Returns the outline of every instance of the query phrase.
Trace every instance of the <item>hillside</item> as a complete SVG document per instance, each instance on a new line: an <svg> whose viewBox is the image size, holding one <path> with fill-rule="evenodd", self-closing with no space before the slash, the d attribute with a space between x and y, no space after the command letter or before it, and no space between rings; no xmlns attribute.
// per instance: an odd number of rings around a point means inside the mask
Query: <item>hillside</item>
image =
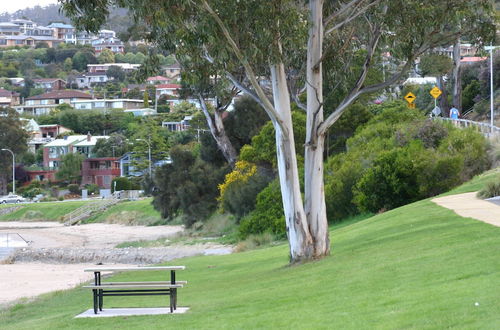
<svg viewBox="0 0 500 330"><path fill-rule="evenodd" d="M180 291L180 306L190 306L190 312L185 315L90 319L73 319L74 316L91 307L91 295L82 288L46 295L32 303L20 304L0 313L0 323L4 329L90 328L94 329L115 328L160 329L165 327L194 329L277 328L340 328L344 329L383 328L404 328L427 329L460 328L491 329L500 327L499 306L500 282L500 228L471 219L459 217L451 211L440 207L426 199L358 222L331 227L332 255L320 261L292 267L287 266L287 246L283 245L225 256L196 257L177 260L171 264L185 264L188 269L179 275L179 279L189 280L188 286ZM165 299L148 297L144 299L136 297L128 298L108 299L107 307L138 306L161 306L166 304ZM475 190L497 171L478 178L456 190L462 192ZM124 273L114 277L116 281L127 279L155 279L154 274Z"/></svg>

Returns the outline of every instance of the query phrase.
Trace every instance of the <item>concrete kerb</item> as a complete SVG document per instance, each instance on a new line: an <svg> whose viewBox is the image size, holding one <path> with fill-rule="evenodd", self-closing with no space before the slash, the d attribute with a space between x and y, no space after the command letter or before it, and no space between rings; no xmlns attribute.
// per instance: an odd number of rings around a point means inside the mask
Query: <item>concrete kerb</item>
<svg viewBox="0 0 500 330"><path fill-rule="evenodd" d="M189 307L179 307L172 313L170 312L170 308L112 308L104 309L95 315L93 309L89 309L78 315L74 318L98 318L105 317L128 316L155 315L176 314L181 314L186 313L189 309Z"/></svg>

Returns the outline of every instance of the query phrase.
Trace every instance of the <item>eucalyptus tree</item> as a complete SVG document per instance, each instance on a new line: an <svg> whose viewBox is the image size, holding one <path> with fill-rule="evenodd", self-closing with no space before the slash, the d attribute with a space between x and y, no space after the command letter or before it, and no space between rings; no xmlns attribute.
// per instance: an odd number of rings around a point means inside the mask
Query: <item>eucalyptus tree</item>
<svg viewBox="0 0 500 330"><path fill-rule="evenodd" d="M322 257L328 254L330 249L323 183L323 160L324 142L327 131L355 100L364 94L375 92L399 81L417 57L432 48L451 44L459 34L449 26L460 26L462 33L471 35L474 42L483 42L494 34L493 16L490 0L446 0L423 3L419 0L347 0L343 1L255 0L60 0L67 15L71 17L77 26L94 31L105 22L109 7L115 5L127 7L135 19L144 21L149 29L149 39L162 48L182 53L185 49L196 49L192 56L206 60L205 65L224 71L225 76L237 88L254 97L264 108L275 127L278 169L292 263ZM304 168L305 190L302 199L291 115L292 99L307 113ZM323 62L326 56L337 58L339 65L326 68L329 75L336 78L340 97L332 109L324 109L323 84ZM367 83L367 75L377 64L376 58L382 52L390 52L393 60L399 62L399 70L384 81ZM349 59L363 53L362 65L355 70L350 70ZM300 102L305 95L306 105Z"/></svg>

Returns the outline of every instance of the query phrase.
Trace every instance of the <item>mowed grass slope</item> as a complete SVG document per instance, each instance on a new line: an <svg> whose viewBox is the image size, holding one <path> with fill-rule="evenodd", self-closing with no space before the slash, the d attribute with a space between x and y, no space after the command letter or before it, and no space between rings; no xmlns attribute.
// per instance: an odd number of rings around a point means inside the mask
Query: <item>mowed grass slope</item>
<svg viewBox="0 0 500 330"><path fill-rule="evenodd" d="M435 329L452 328L496 329L500 327L500 228L471 219L462 218L450 211L425 200L346 226L333 227L331 232L332 248L331 256L316 262L295 266L287 266L287 245L222 256L208 256L182 259L170 263L187 265L187 270L179 272L178 279L189 280L187 287L179 290L179 304L191 308L187 314L175 315L86 319L73 319L74 316L91 307L91 293L80 288L43 296L33 303L19 304L0 313L0 324L3 329L53 329L58 328L81 329L107 329L111 328L154 329L172 328L187 329L294 328L309 329L336 328L340 329L391 328ZM105 300L105 307L142 307L167 305L167 297L112 297ZM120 273L113 280L159 280L159 273Z"/></svg>
<svg viewBox="0 0 500 330"><path fill-rule="evenodd" d="M156 210L154 208L152 204L152 198L146 198L135 201L125 201L114 205L102 212L91 217L85 221L86 223L95 222L122 222L133 224L149 224L162 221L160 213Z"/></svg>
<svg viewBox="0 0 500 330"><path fill-rule="evenodd" d="M17 221L22 220L35 221L58 221L63 216L71 212L89 202L87 201L70 201L68 202L48 202L24 204L17 204L21 207L20 209L8 214L0 216L0 221ZM14 207L16 204L6 204Z"/></svg>

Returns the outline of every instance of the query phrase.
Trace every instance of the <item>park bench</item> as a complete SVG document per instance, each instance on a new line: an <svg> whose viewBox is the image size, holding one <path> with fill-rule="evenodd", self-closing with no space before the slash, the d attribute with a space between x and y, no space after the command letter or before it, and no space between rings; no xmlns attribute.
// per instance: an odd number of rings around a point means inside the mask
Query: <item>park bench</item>
<svg viewBox="0 0 500 330"><path fill-rule="evenodd" d="M93 294L93 309L95 314L102 310L103 306L103 297L110 296L134 296L157 295L168 295L170 299L169 304L171 314L177 307L177 289L182 288L188 281L176 281L176 276L175 271L180 270L184 270L186 266L156 266L154 267L113 267L85 269L85 272L94 272L94 284L84 286L82 288L91 289ZM170 281L119 282L101 282L101 272L130 271L152 271L150 270L166 271L170 271Z"/></svg>

